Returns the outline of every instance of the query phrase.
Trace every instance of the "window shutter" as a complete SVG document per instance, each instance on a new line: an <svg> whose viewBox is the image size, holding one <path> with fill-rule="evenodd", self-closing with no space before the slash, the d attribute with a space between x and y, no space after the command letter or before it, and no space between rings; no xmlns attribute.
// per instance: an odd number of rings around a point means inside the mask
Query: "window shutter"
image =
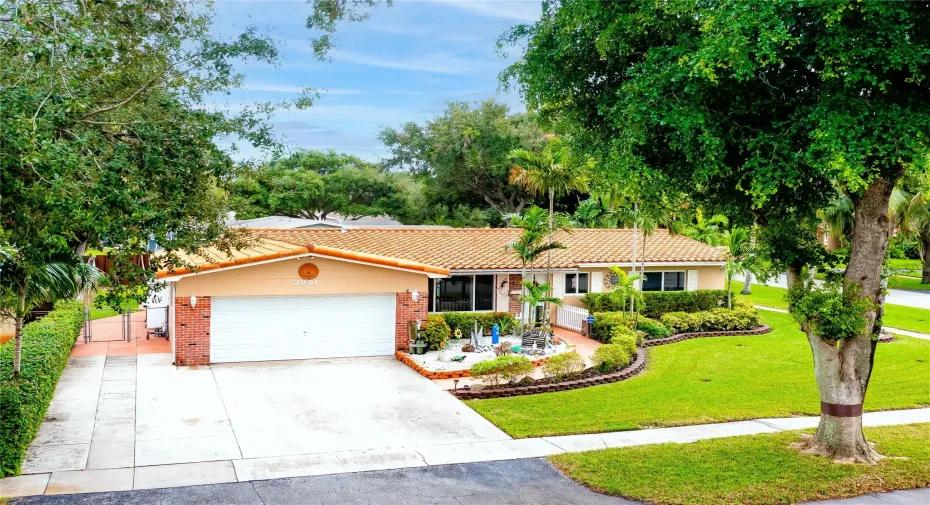
<svg viewBox="0 0 930 505"><path fill-rule="evenodd" d="M565 296L565 273L553 273L553 296L560 298Z"/></svg>
<svg viewBox="0 0 930 505"><path fill-rule="evenodd" d="M603 291L603 272L597 271L590 273L590 281L589 292L598 293Z"/></svg>
<svg viewBox="0 0 930 505"><path fill-rule="evenodd" d="M687 270L687 291L693 291L697 290L698 280L698 270Z"/></svg>

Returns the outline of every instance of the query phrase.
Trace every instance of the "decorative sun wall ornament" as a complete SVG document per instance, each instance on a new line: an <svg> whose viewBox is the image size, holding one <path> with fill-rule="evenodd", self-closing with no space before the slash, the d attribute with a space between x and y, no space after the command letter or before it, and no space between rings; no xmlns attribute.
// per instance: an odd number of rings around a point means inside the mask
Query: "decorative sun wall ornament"
<svg viewBox="0 0 930 505"><path fill-rule="evenodd" d="M312 280L316 278L319 274L319 268L313 263L304 263L299 267L298 272L299 277L305 280Z"/></svg>

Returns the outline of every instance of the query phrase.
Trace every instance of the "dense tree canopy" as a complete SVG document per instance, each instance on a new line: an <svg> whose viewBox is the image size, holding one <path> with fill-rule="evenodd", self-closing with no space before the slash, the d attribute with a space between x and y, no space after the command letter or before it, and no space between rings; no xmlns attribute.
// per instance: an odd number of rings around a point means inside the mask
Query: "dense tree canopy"
<svg viewBox="0 0 930 505"><path fill-rule="evenodd" d="M300 151L290 155L276 158L268 163L247 171L234 181L231 205L241 219L271 215L281 215L314 219L325 219L333 213L349 219L356 219L363 216L392 215L398 214L405 206L404 195L393 176L380 170L377 166L350 155L333 152Z"/></svg>
<svg viewBox="0 0 930 505"><path fill-rule="evenodd" d="M543 134L532 119L524 114L509 115L507 106L490 100L476 106L461 102L452 102L442 115L422 125L410 122L398 129L388 128L381 133L381 138L391 150L391 156L385 161L387 168L408 170L412 173L431 176L433 183L459 202L474 205L484 201L502 215L519 213L533 198L524 188L509 183L509 172L512 165L509 155L515 149L539 149L545 142Z"/></svg>
<svg viewBox="0 0 930 505"><path fill-rule="evenodd" d="M514 28L504 40L526 42L526 53L503 76L517 81L528 102L544 119L569 131L598 158L604 179L632 179L684 192L709 213L723 212L734 224L759 223L761 248L795 277L803 266L821 263L826 253L816 240L817 211L835 195L834 185L850 196L855 211L845 281L832 296L836 307L860 307L857 296L869 300L860 329L849 339L830 333L830 317L845 318L846 313L797 314L810 337L822 399L828 405L861 405L869 381L874 345L872 336L880 329L883 299L880 272L891 230L887 209L892 188L907 171L927 171L930 124L930 7L927 3L834 0L819 3L735 1L606 2L565 0L545 2L541 21ZM874 462L875 456L861 435L861 418L834 416L828 408L811 449L843 459Z"/></svg>
<svg viewBox="0 0 930 505"><path fill-rule="evenodd" d="M274 61L278 55L270 41L249 31L232 40L218 40L209 34L210 5L182 0L82 2L82 0L7 2L0 6L0 231L11 252L2 262L3 287L23 294L28 277L53 262L72 262L86 250L107 248L115 263L111 293L147 283L152 271L132 268L129 258L145 251L150 237L169 249L196 249L209 242L232 243L237 239L226 234L220 218L225 210L224 184L234 169L228 154L216 146L217 139L238 138L261 146L271 144L269 131L262 121L264 109L249 108L233 117L207 110L201 105L206 94L225 91L241 82L232 65L243 59ZM156 261L156 268L178 261L170 255Z"/></svg>

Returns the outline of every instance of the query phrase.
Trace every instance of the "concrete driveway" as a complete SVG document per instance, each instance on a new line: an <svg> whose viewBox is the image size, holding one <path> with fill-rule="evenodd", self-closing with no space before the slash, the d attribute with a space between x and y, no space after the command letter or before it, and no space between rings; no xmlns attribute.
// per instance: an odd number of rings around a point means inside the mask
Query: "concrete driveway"
<svg viewBox="0 0 930 505"><path fill-rule="evenodd" d="M179 368L170 364L171 354L72 357L46 419L23 464L23 484L48 494L162 487L197 474L195 483L232 482L260 474L272 476L310 458L330 459L339 466L346 460L337 454L365 455L365 451L381 454L397 449L508 440L508 436L438 386L391 357L228 364L205 367ZM423 464L416 452L405 451L410 464Z"/></svg>

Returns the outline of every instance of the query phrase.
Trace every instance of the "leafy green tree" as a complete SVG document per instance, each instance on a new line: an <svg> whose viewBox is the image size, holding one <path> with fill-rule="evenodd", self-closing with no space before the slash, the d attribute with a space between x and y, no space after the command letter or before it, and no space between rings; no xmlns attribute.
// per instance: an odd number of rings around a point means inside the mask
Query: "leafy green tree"
<svg viewBox="0 0 930 505"><path fill-rule="evenodd" d="M276 158L266 164L245 172L233 184L230 206L240 217L247 218L275 215L314 219L325 219L334 213L350 219L355 219L365 216L392 215L400 211L404 202L392 175L381 171L377 166L350 155L332 152L300 151L285 157Z"/></svg>
<svg viewBox="0 0 930 505"><path fill-rule="evenodd" d="M248 107L233 116L207 109L203 97L236 87L242 79L234 70L234 62L253 60L272 62L278 57L273 43L249 30L228 41L210 35L211 6L178 0L104 2L26 0L0 3L0 186L3 198L0 214L1 239L13 252L4 266L7 284L29 294L29 283L54 263L73 264L88 249L99 249L106 243L117 264L128 265L131 257L146 253L150 238L171 251L182 248L194 251L211 242L225 248L243 240L221 225L226 206L224 187L234 170L229 154L216 145L218 139L238 139L262 147L273 143L264 119L271 106ZM177 256L171 253L152 260L152 268L119 268L111 273L112 291L136 292L136 286L147 286L155 269L179 264Z"/></svg>
<svg viewBox="0 0 930 505"><path fill-rule="evenodd" d="M524 187L533 195L547 194L549 203L548 238L550 244L553 239L555 212L554 207L555 198L573 191L585 191L588 186L586 169L592 164L587 162L579 163L579 160L573 158L566 145L558 138L553 138L541 151L531 151L524 149L518 149L511 152L510 157L515 164L511 169L510 182ZM551 249L547 254L547 279L551 274Z"/></svg>
<svg viewBox="0 0 930 505"><path fill-rule="evenodd" d="M474 107L464 102L452 102L442 115L422 125L410 122L398 129L386 128L379 136L392 153L385 162L386 168L407 170L414 174L427 175L434 179L433 183L463 203L473 205L480 202L489 205L501 215L518 214L534 199L522 186L509 183L510 153L516 149L534 150L542 147L544 141L542 132L526 114L510 115L506 105L489 100Z"/></svg>
<svg viewBox="0 0 930 505"><path fill-rule="evenodd" d="M806 312L798 312L814 353L815 373L824 410L817 433L801 445L808 452L847 461L874 462L880 457L864 439L859 412L868 387L883 310L881 271L891 229L888 214L891 191L906 171L927 171L930 123L930 29L930 9L923 3L843 1L801 4L790 0L711 2L633 0L628 2L546 1L540 21L514 28L504 40L521 43L525 53L502 77L518 81L530 108L576 137L600 163L602 176L617 179L629 177L687 193L697 206L759 224L761 249L795 281L805 266L817 266L828 257L816 238L816 211L826 205L836 183L852 199L855 223L851 232L849 259L836 301L865 310L858 332L831 334L832 324L812 324ZM854 304L850 292L870 303Z"/></svg>

